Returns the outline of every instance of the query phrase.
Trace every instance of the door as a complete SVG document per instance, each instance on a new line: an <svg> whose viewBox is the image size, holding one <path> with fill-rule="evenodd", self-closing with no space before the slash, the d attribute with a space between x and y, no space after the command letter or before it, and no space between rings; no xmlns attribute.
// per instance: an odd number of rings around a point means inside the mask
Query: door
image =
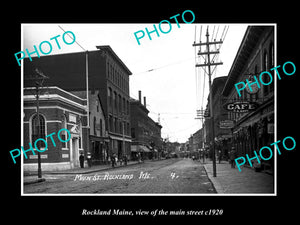
<svg viewBox="0 0 300 225"><path fill-rule="evenodd" d="M71 168L79 167L79 155L78 142L78 138L72 138L71 147L71 159L70 157Z"/></svg>

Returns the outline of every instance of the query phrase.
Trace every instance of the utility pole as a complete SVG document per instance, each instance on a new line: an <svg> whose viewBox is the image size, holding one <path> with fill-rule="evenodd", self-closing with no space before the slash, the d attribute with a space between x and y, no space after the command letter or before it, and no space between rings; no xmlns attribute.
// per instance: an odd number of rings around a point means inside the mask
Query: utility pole
<svg viewBox="0 0 300 225"><path fill-rule="evenodd" d="M212 90L211 77L212 75L211 70L211 66L215 66L224 64L221 62L211 62L210 55L215 54L219 54L219 50L214 51L210 51L210 45L217 44L222 44L223 42L222 40L218 41L209 41L209 34L208 29L207 27L206 38L206 42L204 43L194 43L193 46L206 46L206 50L205 52L201 52L199 51L198 55L207 55L207 63L206 61L202 64L196 64L196 67L208 67L209 85L209 91L210 111L211 127L212 147L213 167L213 177L217 177L216 168L216 164L215 149L215 145L214 141L215 137L214 126L214 118L213 107Z"/></svg>
<svg viewBox="0 0 300 225"><path fill-rule="evenodd" d="M33 81L35 85L36 102L36 106L37 124L37 138L42 138L41 135L40 113L39 104L39 97L41 94L41 88L43 87L43 83L45 79L49 79L49 77L45 76L41 71L36 68L35 70L35 74L31 77L25 79L26 82L31 82ZM37 151L38 161L38 180L44 179L42 177L41 159L41 156L39 151ZM37 142L38 145L37 148L40 149L40 142Z"/></svg>
<svg viewBox="0 0 300 225"><path fill-rule="evenodd" d="M205 115L205 109L204 111L202 107L201 106L201 110L197 110L197 117L194 119L199 119L201 120L202 128L202 143L201 150L203 157L203 164L205 161L205 157L204 142L204 121L203 123Z"/></svg>

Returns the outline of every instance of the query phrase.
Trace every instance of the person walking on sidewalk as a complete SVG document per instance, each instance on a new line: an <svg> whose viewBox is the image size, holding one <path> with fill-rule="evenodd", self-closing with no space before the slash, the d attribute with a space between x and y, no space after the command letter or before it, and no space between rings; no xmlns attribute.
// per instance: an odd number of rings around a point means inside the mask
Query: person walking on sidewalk
<svg viewBox="0 0 300 225"><path fill-rule="evenodd" d="M81 168L84 168L84 156L82 152L81 153L79 157L80 165Z"/></svg>
<svg viewBox="0 0 300 225"><path fill-rule="evenodd" d="M235 168L235 161L234 160L237 156L235 149L235 147L232 147L232 149L230 153L230 157L229 155L230 158L231 168Z"/></svg>
<svg viewBox="0 0 300 225"><path fill-rule="evenodd" d="M116 156L114 153L111 157L112 166L114 169L116 162Z"/></svg>
<svg viewBox="0 0 300 225"><path fill-rule="evenodd" d="M221 150L218 151L218 155L219 165L221 162L222 158L222 154Z"/></svg>

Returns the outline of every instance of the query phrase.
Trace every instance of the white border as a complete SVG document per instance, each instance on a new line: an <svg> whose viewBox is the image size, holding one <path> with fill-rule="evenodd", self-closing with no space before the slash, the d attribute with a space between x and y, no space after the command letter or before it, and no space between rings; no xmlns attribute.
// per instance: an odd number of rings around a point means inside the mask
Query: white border
<svg viewBox="0 0 300 225"><path fill-rule="evenodd" d="M277 153L274 144L274 151L276 154L274 154L274 193L250 193L244 194L240 193L218 194L219 193L211 194L198 194L194 193L190 194L170 194L166 193L160 194L141 194L137 193L123 194L114 193L110 194L62 194L40 193L24 193L24 189L23 168L23 157L21 157L21 196L277 196ZM221 24L236 25L245 24L249 26L274 26L274 53L275 57L274 58L274 66L277 66L277 23L206 23L202 25L211 24ZM21 62L21 123L21 146L23 146L23 98L23 86L24 88L23 79L23 72L24 74L23 65L23 59ZM275 77L275 86L274 101L275 99L274 108L274 124L275 122L274 131L274 143L277 139L277 76L273 76ZM21 49L23 49L23 25L26 25L21 23ZM47 23L48 25L53 24L51 23ZM79 23L82 24L89 24L87 23ZM194 24L199 24L198 22Z"/></svg>

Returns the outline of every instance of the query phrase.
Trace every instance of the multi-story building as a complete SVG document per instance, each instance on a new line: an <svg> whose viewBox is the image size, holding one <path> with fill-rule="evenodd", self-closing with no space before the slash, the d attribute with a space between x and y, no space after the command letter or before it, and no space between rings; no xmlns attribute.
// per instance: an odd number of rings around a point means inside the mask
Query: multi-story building
<svg viewBox="0 0 300 225"><path fill-rule="evenodd" d="M89 92L89 134L88 138L89 142L89 150L91 158L92 164L96 165L99 164L105 164L109 163L110 159L109 151L109 140L105 124L105 120L104 111L101 102L99 92L100 91L94 90ZM86 97L86 91L72 91L72 93L82 98Z"/></svg>
<svg viewBox="0 0 300 225"><path fill-rule="evenodd" d="M144 104L142 104L141 95L141 91L139 91L139 101L132 98L130 99L131 121L131 129L132 143L131 147L132 155L134 158L139 151L143 157L147 158L160 158L162 150L162 146L161 131L162 126L158 123L152 120L148 115L149 111L146 107L146 97L144 97Z"/></svg>
<svg viewBox="0 0 300 225"><path fill-rule="evenodd" d="M130 116L129 93L129 77L132 73L112 49L111 46L105 46L97 46L97 50L86 52L81 52L43 56L42 58L34 57L31 62L28 58L24 60L24 77L29 76L37 68L41 70L45 75L49 77L47 81L47 85L55 85L67 91L86 91L87 89L92 92L97 92L102 106L105 119L105 125L109 141L108 148L108 155L115 153L118 157L122 157L126 153L129 158L130 154L130 145L131 141L130 130ZM87 146L86 152L90 152L90 146Z"/></svg>
<svg viewBox="0 0 300 225"><path fill-rule="evenodd" d="M274 142L274 82L268 85L260 85L260 88L253 88L258 84L251 84L252 88L257 90L251 92L245 88L241 93L240 97L234 85L239 82L245 82L246 79L253 80L254 76L258 77L262 71L267 71L273 75L275 81L274 72L269 70L274 67L274 26L249 26L247 29L236 56L229 72L227 80L221 93L225 97L224 105L228 112L228 120L234 121L233 134L233 144L236 148L239 156L244 156L247 154L252 157L255 151ZM273 168L273 160L264 161L265 166ZM268 83L270 78L263 76L262 78L264 83Z"/></svg>
<svg viewBox="0 0 300 225"><path fill-rule="evenodd" d="M212 99L213 103L214 133L214 137L216 153L220 154L221 153L224 157L228 156L228 151L230 147L229 144L229 140L231 137L231 130L221 125L228 119L228 112L224 109L223 104L224 99L221 93L224 87L225 83L227 79L227 76L222 76L214 79L212 85ZM212 146L212 135L211 118L206 116L205 120L206 126L205 125L206 131L206 141L208 145ZM209 111L210 105L210 96L208 96L207 110Z"/></svg>

